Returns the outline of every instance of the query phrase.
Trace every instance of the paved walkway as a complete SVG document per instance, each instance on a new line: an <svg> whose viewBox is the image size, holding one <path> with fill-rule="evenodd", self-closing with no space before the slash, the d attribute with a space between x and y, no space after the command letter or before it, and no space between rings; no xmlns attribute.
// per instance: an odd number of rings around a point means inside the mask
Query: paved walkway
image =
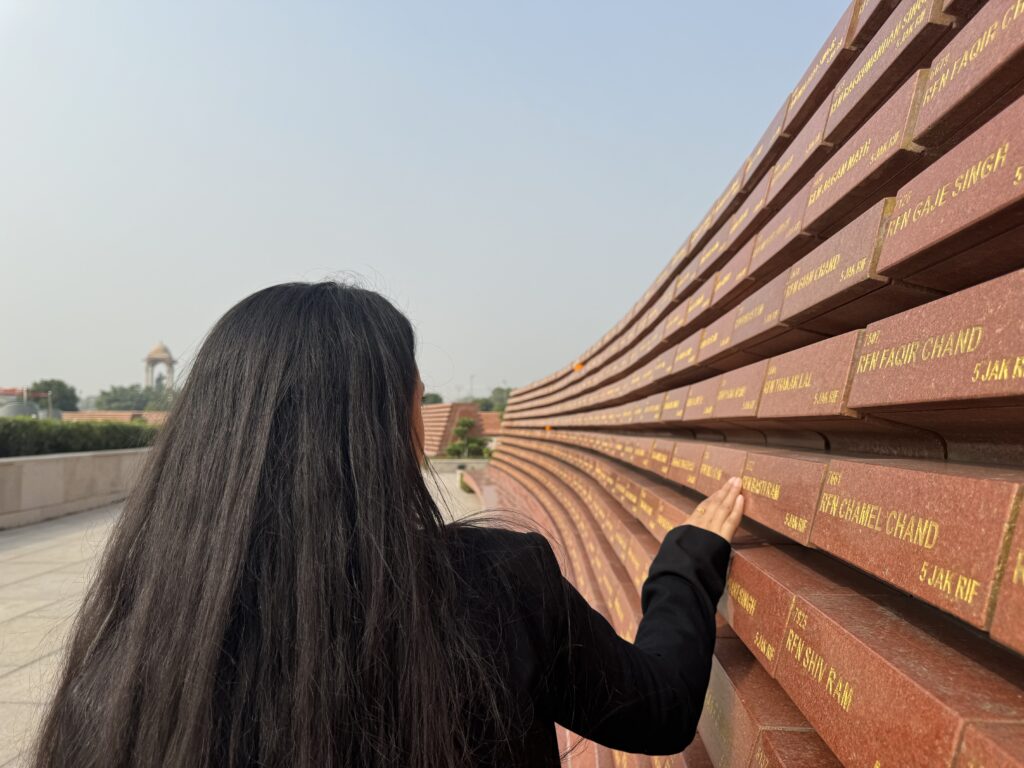
<svg viewBox="0 0 1024 768"><path fill-rule="evenodd" d="M23 755L44 704L49 698L69 627L120 507L116 505L8 531L0 531L0 768L18 768L27 764ZM479 500L460 490L454 472L440 473L441 490L434 493L442 509L448 509L453 517L460 517L480 509Z"/></svg>

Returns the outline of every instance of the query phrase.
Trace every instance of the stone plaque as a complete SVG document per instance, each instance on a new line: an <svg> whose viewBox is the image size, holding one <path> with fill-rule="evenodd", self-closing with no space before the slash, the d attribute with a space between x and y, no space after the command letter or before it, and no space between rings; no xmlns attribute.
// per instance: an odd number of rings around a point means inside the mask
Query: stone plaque
<svg viewBox="0 0 1024 768"><path fill-rule="evenodd" d="M837 144L846 139L867 116L873 114L891 93L916 69L927 64L925 58L929 50L948 33L954 18L941 11L942 0L904 0L893 12L840 79L832 93L825 138Z"/></svg>
<svg viewBox="0 0 1024 768"><path fill-rule="evenodd" d="M707 279L685 304L686 310L685 327L692 327L710 306L715 284L715 274L710 274Z"/></svg>
<svg viewBox="0 0 1024 768"><path fill-rule="evenodd" d="M705 421L715 417L715 408L717 396L721 381L721 376L715 376L689 386L683 418L683 422L694 422Z"/></svg>
<svg viewBox="0 0 1024 768"><path fill-rule="evenodd" d="M923 97L917 123L917 142L928 147L934 147L961 136L988 117L988 109L1005 99L1007 93L1017 92L1024 77L1024 8L1018 0L993 0L984 5L976 16L964 27L931 63L929 81Z"/></svg>
<svg viewBox="0 0 1024 768"><path fill-rule="evenodd" d="M780 275L753 293L738 305L735 324L732 332L731 341L733 346L741 348L748 343L779 332L781 311L786 282L786 275Z"/></svg>
<svg viewBox="0 0 1024 768"><path fill-rule="evenodd" d="M865 196L889 180L920 154L920 148L913 141L916 112L927 81L927 70L920 70L893 94L849 140L839 147L810 182L806 208L803 217L803 227L813 232L824 229L857 204L857 198Z"/></svg>
<svg viewBox="0 0 1024 768"><path fill-rule="evenodd" d="M674 441L666 439L655 439L652 445L648 461L647 468L652 471L663 477L668 477L671 469L672 457L674 446Z"/></svg>
<svg viewBox="0 0 1024 768"><path fill-rule="evenodd" d="M852 366L862 331L853 331L793 351L773 358L769 362L761 394L757 417L778 419L853 416L846 405Z"/></svg>
<svg viewBox="0 0 1024 768"><path fill-rule="evenodd" d="M812 527L810 543L980 628L988 628L1000 556L1004 549L1015 505L1020 502L1023 472L935 462L888 459L884 463L836 459L830 463Z"/></svg>
<svg viewBox="0 0 1024 768"><path fill-rule="evenodd" d="M758 403L765 380L769 361L762 360L732 371L721 374L721 381L716 397L714 412L714 418L729 420L758 418Z"/></svg>
<svg viewBox="0 0 1024 768"><path fill-rule="evenodd" d="M683 418L689 386L683 386L669 391L665 394L665 398L663 404L661 421L665 423L681 422Z"/></svg>
<svg viewBox="0 0 1024 768"><path fill-rule="evenodd" d="M787 201L811 178L824 161L833 152L833 144L824 140L824 132L829 106L826 101L812 116L810 120L792 141L771 171L772 179L770 197L771 203L777 205L777 201Z"/></svg>
<svg viewBox="0 0 1024 768"><path fill-rule="evenodd" d="M931 286L953 289L978 282L1024 264L1018 240L1012 238L998 249L989 249L984 258L968 249L1020 225L1024 220L1024 101L1023 97L940 158L901 189L883 231L884 240L878 268L883 275L910 279L923 268L955 255L962 254L946 283Z"/></svg>
<svg viewBox="0 0 1024 768"><path fill-rule="evenodd" d="M1024 712L1024 699L1020 687L1020 670L988 658L984 664L950 645L963 645L964 634L947 623L933 624L924 632L905 618L914 608L902 600L854 595L808 595L794 598L776 668L776 679L843 765L922 768L952 764L964 725L973 720L1020 721Z"/></svg>
<svg viewBox="0 0 1024 768"><path fill-rule="evenodd" d="M751 240L731 258L715 276L714 289L711 302L711 307L720 304L727 298L731 301L740 298L752 282L746 277L753 249L753 241Z"/></svg>
<svg viewBox="0 0 1024 768"><path fill-rule="evenodd" d="M708 233L712 232L723 220L735 210L736 204L736 197L740 192L746 172L747 163L745 161L739 170L705 216L701 223L694 231L690 242L691 250L700 245Z"/></svg>
<svg viewBox="0 0 1024 768"><path fill-rule="evenodd" d="M823 101L828 102L832 90L842 74L850 65L856 55L856 48L850 43L849 38L853 22L856 15L857 3L851 3L792 92L789 102L787 124L801 126Z"/></svg>
<svg viewBox="0 0 1024 768"><path fill-rule="evenodd" d="M746 517L805 545L809 544L813 521L828 464L828 453L820 455L773 450L748 454L742 476L745 500L744 513Z"/></svg>
<svg viewBox="0 0 1024 768"><path fill-rule="evenodd" d="M685 338L673 348L674 354L671 375L673 379L690 374L697 365L699 348L704 330L698 330Z"/></svg>
<svg viewBox="0 0 1024 768"><path fill-rule="evenodd" d="M792 137L792 133L784 129L789 101L788 96L748 159L746 174L743 185L744 189L751 189L775 162L785 145Z"/></svg>
<svg viewBox="0 0 1024 768"><path fill-rule="evenodd" d="M894 200L889 198L880 201L816 248L790 268L784 292L781 320L795 324L812 318L887 284L889 280L877 274L876 265L881 243L881 228L883 220L891 210Z"/></svg>
<svg viewBox="0 0 1024 768"><path fill-rule="evenodd" d="M1007 556L998 593L995 611L991 627L991 634L993 639L1024 654L1024 519L1019 512L1015 532Z"/></svg>
<svg viewBox="0 0 1024 768"><path fill-rule="evenodd" d="M698 470L697 490L706 496L713 494L728 480L732 477L742 477L743 470L747 459L747 450L732 445L718 444L708 444L706 448Z"/></svg>
<svg viewBox="0 0 1024 768"><path fill-rule="evenodd" d="M751 278L763 278L790 265L810 249L815 239L803 227L803 216L812 181L806 185L767 222L755 238L748 274Z"/></svg>
<svg viewBox="0 0 1024 768"><path fill-rule="evenodd" d="M768 213L769 188L771 181L771 176L767 173L748 196L744 202L722 228L724 241L722 258L716 260L716 268L720 268L728 257L735 252L737 248L745 244L767 217Z"/></svg>
<svg viewBox="0 0 1024 768"><path fill-rule="evenodd" d="M1024 394L1024 306L1019 298L1024 294L1024 271L1019 271L868 325L856 362L849 400L849 407L866 410L948 408L982 402L993 403Z"/></svg>
<svg viewBox="0 0 1024 768"><path fill-rule="evenodd" d="M901 0L860 0L859 7L850 35L852 44L859 49L862 49L871 42L872 37L886 20Z"/></svg>
<svg viewBox="0 0 1024 768"><path fill-rule="evenodd" d="M678 440L674 445L671 462L671 466L668 475L669 479L678 484L696 491L699 472L706 447L704 443L692 441Z"/></svg>

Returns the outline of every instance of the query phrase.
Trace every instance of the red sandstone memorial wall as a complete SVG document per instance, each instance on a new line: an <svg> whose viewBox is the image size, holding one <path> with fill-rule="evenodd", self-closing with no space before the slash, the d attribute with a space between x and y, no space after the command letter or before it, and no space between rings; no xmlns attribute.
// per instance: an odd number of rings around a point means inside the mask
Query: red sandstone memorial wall
<svg viewBox="0 0 1024 768"><path fill-rule="evenodd" d="M470 432L470 436L477 436L481 434L480 413L477 405L472 403L439 403L422 406L422 410L425 432L425 455L429 457L444 457L447 448L454 440L454 430L460 418L473 418L477 423Z"/></svg>
<svg viewBox="0 0 1024 768"><path fill-rule="evenodd" d="M742 477L748 517L735 543L698 740L681 755L663 758L621 754L587 744L569 757L571 766L855 767L867 768L1024 766L1024 318L1024 0L855 0L838 21L751 153L643 296L602 338L558 371L511 394L493 461L477 481L505 506L525 510L549 532L568 578L623 636L632 640L641 615L638 592L660 539L728 476ZM563 747L577 739L561 732Z"/></svg>

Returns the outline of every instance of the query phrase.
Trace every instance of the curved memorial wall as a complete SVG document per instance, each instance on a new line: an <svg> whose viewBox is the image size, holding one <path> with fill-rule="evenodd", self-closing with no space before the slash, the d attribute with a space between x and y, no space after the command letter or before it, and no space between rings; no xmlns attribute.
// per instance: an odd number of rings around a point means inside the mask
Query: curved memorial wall
<svg viewBox="0 0 1024 768"><path fill-rule="evenodd" d="M1024 766L1024 328L1024 0L854 0L740 169L642 297L604 336L558 371L511 394L494 460L481 478L505 505L526 511L550 534L568 577L623 636L632 639L641 615L639 590L660 540L730 475L743 478L748 515L735 545L720 616L712 679L695 743L683 755L651 758L582 745L569 755L572 766L848 766L860 768Z"/></svg>

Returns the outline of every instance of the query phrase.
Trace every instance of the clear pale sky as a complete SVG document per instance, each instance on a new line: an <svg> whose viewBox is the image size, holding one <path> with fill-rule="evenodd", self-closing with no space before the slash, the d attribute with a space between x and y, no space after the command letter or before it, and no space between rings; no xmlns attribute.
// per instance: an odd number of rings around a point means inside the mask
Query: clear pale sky
<svg viewBox="0 0 1024 768"><path fill-rule="evenodd" d="M304 0L0 0L0 386L19 386L40 378L64 378L83 394L142 381L142 357L160 339L186 364L215 320L239 298L275 282L353 275L391 297L418 327L420 365L427 388L453 398L504 384L523 385L565 364L614 324L663 267L743 161L846 7L846 0L703 2L316 2Z"/></svg>

